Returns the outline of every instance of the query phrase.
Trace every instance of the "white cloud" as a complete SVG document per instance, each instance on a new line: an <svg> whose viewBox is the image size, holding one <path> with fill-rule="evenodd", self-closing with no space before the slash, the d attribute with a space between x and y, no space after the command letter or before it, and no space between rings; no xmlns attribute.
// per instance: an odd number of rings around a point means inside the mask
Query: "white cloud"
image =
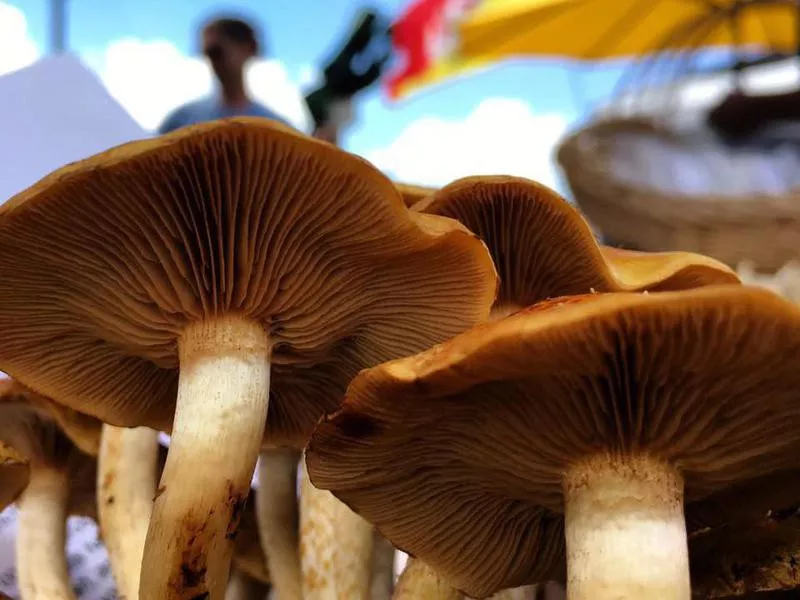
<svg viewBox="0 0 800 600"><path fill-rule="evenodd" d="M527 177L551 186L556 185L556 173L552 160L552 153L555 145L565 132L568 122L566 116L556 113L536 113L527 102L517 99L497 97L483 100L466 119L458 121L434 117L426 117L413 122L387 147L367 152L366 157L381 169L402 182L440 186L460 177L471 175L506 174Z"/></svg>
<svg viewBox="0 0 800 600"><path fill-rule="evenodd" d="M82 55L83 60L98 73L111 94L120 102L141 125L149 129L155 128L170 110L185 102L209 93L213 87L211 73L202 59L185 55L171 42L164 40L146 40L126 38L116 40L101 50L90 50ZM297 83L289 74L282 62L271 60L259 60L253 64L248 74L248 82L254 97L270 107L302 129L307 129L310 119ZM20 10L0 1L0 74L24 67L36 60L41 53L28 33L25 16Z"/></svg>
<svg viewBox="0 0 800 600"><path fill-rule="evenodd" d="M0 75L25 67L34 62L39 54L38 49L28 33L26 20L24 14L19 9L4 2L0 2Z"/></svg>

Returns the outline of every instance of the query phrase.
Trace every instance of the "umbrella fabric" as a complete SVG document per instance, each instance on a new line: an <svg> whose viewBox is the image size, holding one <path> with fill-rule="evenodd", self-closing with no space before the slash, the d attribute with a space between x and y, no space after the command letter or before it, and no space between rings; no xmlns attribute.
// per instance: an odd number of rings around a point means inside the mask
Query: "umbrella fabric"
<svg viewBox="0 0 800 600"><path fill-rule="evenodd" d="M463 60L480 60L489 61L512 57L537 56L592 60L638 57L659 52L713 47L754 46L785 52L794 52L798 44L798 8L793 0L485 0L459 23L459 53Z"/></svg>
<svg viewBox="0 0 800 600"><path fill-rule="evenodd" d="M456 37L458 25L481 0L413 0L391 26L392 49L396 65L383 80L382 85L390 101L404 99L423 88L458 75L466 74L484 66L484 60L462 61L455 52L458 46Z"/></svg>

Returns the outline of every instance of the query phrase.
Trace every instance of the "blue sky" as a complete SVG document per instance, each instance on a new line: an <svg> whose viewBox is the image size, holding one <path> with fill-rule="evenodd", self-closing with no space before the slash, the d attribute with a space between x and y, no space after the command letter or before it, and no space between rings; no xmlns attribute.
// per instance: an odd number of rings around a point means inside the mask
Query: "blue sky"
<svg viewBox="0 0 800 600"><path fill-rule="evenodd" d="M205 0L115 0L109 3L97 0L68 0L69 29L68 40L71 48L83 53L98 52L117 39L131 37L145 40L166 38L188 54L195 51L194 33L198 22L209 13L226 9L244 11L257 19L265 29L271 54L285 64L290 73L297 73L306 66L323 60L347 29L353 16L365 4L354 0L242 0L223 3ZM344 142L349 149L360 151L389 145L411 123L421 118L435 116L455 121L466 118L485 97L513 98L528 102L535 113L559 113L572 120L580 109L571 90L566 70L562 65L537 61L525 61L498 67L487 72L434 88L399 104L388 104L377 88L365 94L358 106L358 121ZM9 0L11 4L21 9L26 15L30 34L44 51L47 47L49 0ZM615 70L607 70L581 77L582 85L592 97L599 97L608 92L616 76ZM409 0L383 0L371 3L388 15L396 15Z"/></svg>

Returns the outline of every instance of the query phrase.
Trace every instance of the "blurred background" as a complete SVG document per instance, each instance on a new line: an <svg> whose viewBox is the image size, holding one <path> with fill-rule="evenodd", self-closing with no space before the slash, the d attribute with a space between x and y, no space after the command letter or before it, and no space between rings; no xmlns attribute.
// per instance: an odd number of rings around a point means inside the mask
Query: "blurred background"
<svg viewBox="0 0 800 600"><path fill-rule="evenodd" d="M114 0L0 0L0 75L17 70L50 53L67 51L76 55L99 76L105 86L142 127L153 131L177 105L212 92L212 77L201 53L198 30L205 19L218 13L241 14L261 30L264 52L249 68L248 81L254 98L273 108L297 126L309 131L312 124L304 98L321 80L325 64L340 49L363 10L371 10L390 23L399 20L418 4L427 7L412 25L420 29L431 63L453 50L454 24L479 3L460 0L435 2L335 0L289 0L220 2L208 0ZM553 147L571 126L611 99L618 82L639 57L588 62L562 56L526 54L494 57L432 75L421 71L398 84L389 80L403 70L403 49L397 47L379 82L363 91L353 105L353 121L342 133L338 142L348 150L363 155L398 180L438 186L465 174L503 172L531 177L570 194L552 161ZM796 68L782 65L763 74L761 84L770 87L798 84ZM692 90L692 100L701 104L719 96L724 85L709 75ZM729 65L731 53L726 48L711 48L697 63L712 73ZM621 15L621 28L642 26L643 15ZM651 49L658 49L659 40L654 36Z"/></svg>
<svg viewBox="0 0 800 600"><path fill-rule="evenodd" d="M794 286L790 295L800 300L800 135L800 0L288 0L219 2L207 0L0 0L0 203L56 167L133 138L153 135L226 110L220 103L221 62L244 50L246 90L238 108L266 110L302 131L322 137L368 159L397 182L437 187L468 174L508 174L529 177L552 187L580 207L604 242L636 250L692 250L716 257L766 285ZM74 579L85 582L83 598L114 598L105 557L93 524L77 520L69 548ZM13 508L0 517L0 591L14 595ZM253 29L219 28L210 37L208 23L217 16L242 18Z"/></svg>

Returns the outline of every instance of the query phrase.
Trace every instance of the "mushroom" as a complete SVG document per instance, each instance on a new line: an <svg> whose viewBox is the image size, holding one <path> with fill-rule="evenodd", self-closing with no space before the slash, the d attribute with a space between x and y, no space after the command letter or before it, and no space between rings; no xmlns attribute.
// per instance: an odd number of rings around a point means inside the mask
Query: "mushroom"
<svg viewBox="0 0 800 600"><path fill-rule="evenodd" d="M455 221L408 212L391 182L364 160L267 119L243 118L201 124L152 139L130 143L60 169L0 207L0 328L3 332L0 368L63 404L117 426L144 426L171 433L171 444L154 505L144 551L140 595L147 598L223 597L239 518L262 441L274 446L302 447L320 414L335 407L350 378L364 367L421 350L486 318L496 290L496 275L485 246Z"/></svg>
<svg viewBox="0 0 800 600"><path fill-rule="evenodd" d="M649 253L626 251L598 245L588 225L579 212L550 188L524 178L504 176L481 176L460 179L439 190L428 190L413 207L414 211L457 219L486 243L501 276L499 292L493 311L493 318L500 318L547 298L589 292L678 290L708 285L739 282L735 273L726 265L702 255L679 252Z"/></svg>
<svg viewBox="0 0 800 600"><path fill-rule="evenodd" d="M507 176L474 176L460 179L431 194L413 206L414 211L457 219L486 243L497 267L501 283L494 311L494 317L501 317L550 297L596 292L680 290L714 284L739 283L738 277L728 266L705 256L682 252L649 253L628 251L598 245L589 226L577 210L550 188L527 179Z"/></svg>
<svg viewBox="0 0 800 600"><path fill-rule="evenodd" d="M800 421L800 371L789 357L800 356L800 310L766 290L729 285L680 292L596 294L548 301L472 330L419 355L365 370L351 383L341 409L319 423L306 450L306 462L313 485L330 491L379 528L396 546L425 561L447 581L478 599L498 590L560 577L560 563L566 552L569 600L595 599L684 600L691 596L684 503L775 471L797 467L796 434Z"/></svg>
<svg viewBox="0 0 800 600"><path fill-rule="evenodd" d="M47 399L11 379L2 379L0 383L0 441L14 448L26 461L24 472L20 471L21 464L2 465L4 479L9 476L8 469L13 469L11 481L3 481L4 486L11 484L19 495L16 500L19 510L16 555L20 593L23 600L71 600L75 598L69 579L65 550L66 538L66 519L69 514L82 514L94 517L93 480L95 476L95 460L80 451L58 426L48 409L51 405Z"/></svg>
<svg viewBox="0 0 800 600"><path fill-rule="evenodd" d="M436 191L435 188L410 184L400 183L395 183L396 188L402 197L406 206L411 207L428 196Z"/></svg>
<svg viewBox="0 0 800 600"><path fill-rule="evenodd" d="M125 428L104 425L98 459L97 490L98 521L103 539L108 551L110 564L120 597L131 600L138 599L141 567L145 541L160 469L158 432L145 427Z"/></svg>

